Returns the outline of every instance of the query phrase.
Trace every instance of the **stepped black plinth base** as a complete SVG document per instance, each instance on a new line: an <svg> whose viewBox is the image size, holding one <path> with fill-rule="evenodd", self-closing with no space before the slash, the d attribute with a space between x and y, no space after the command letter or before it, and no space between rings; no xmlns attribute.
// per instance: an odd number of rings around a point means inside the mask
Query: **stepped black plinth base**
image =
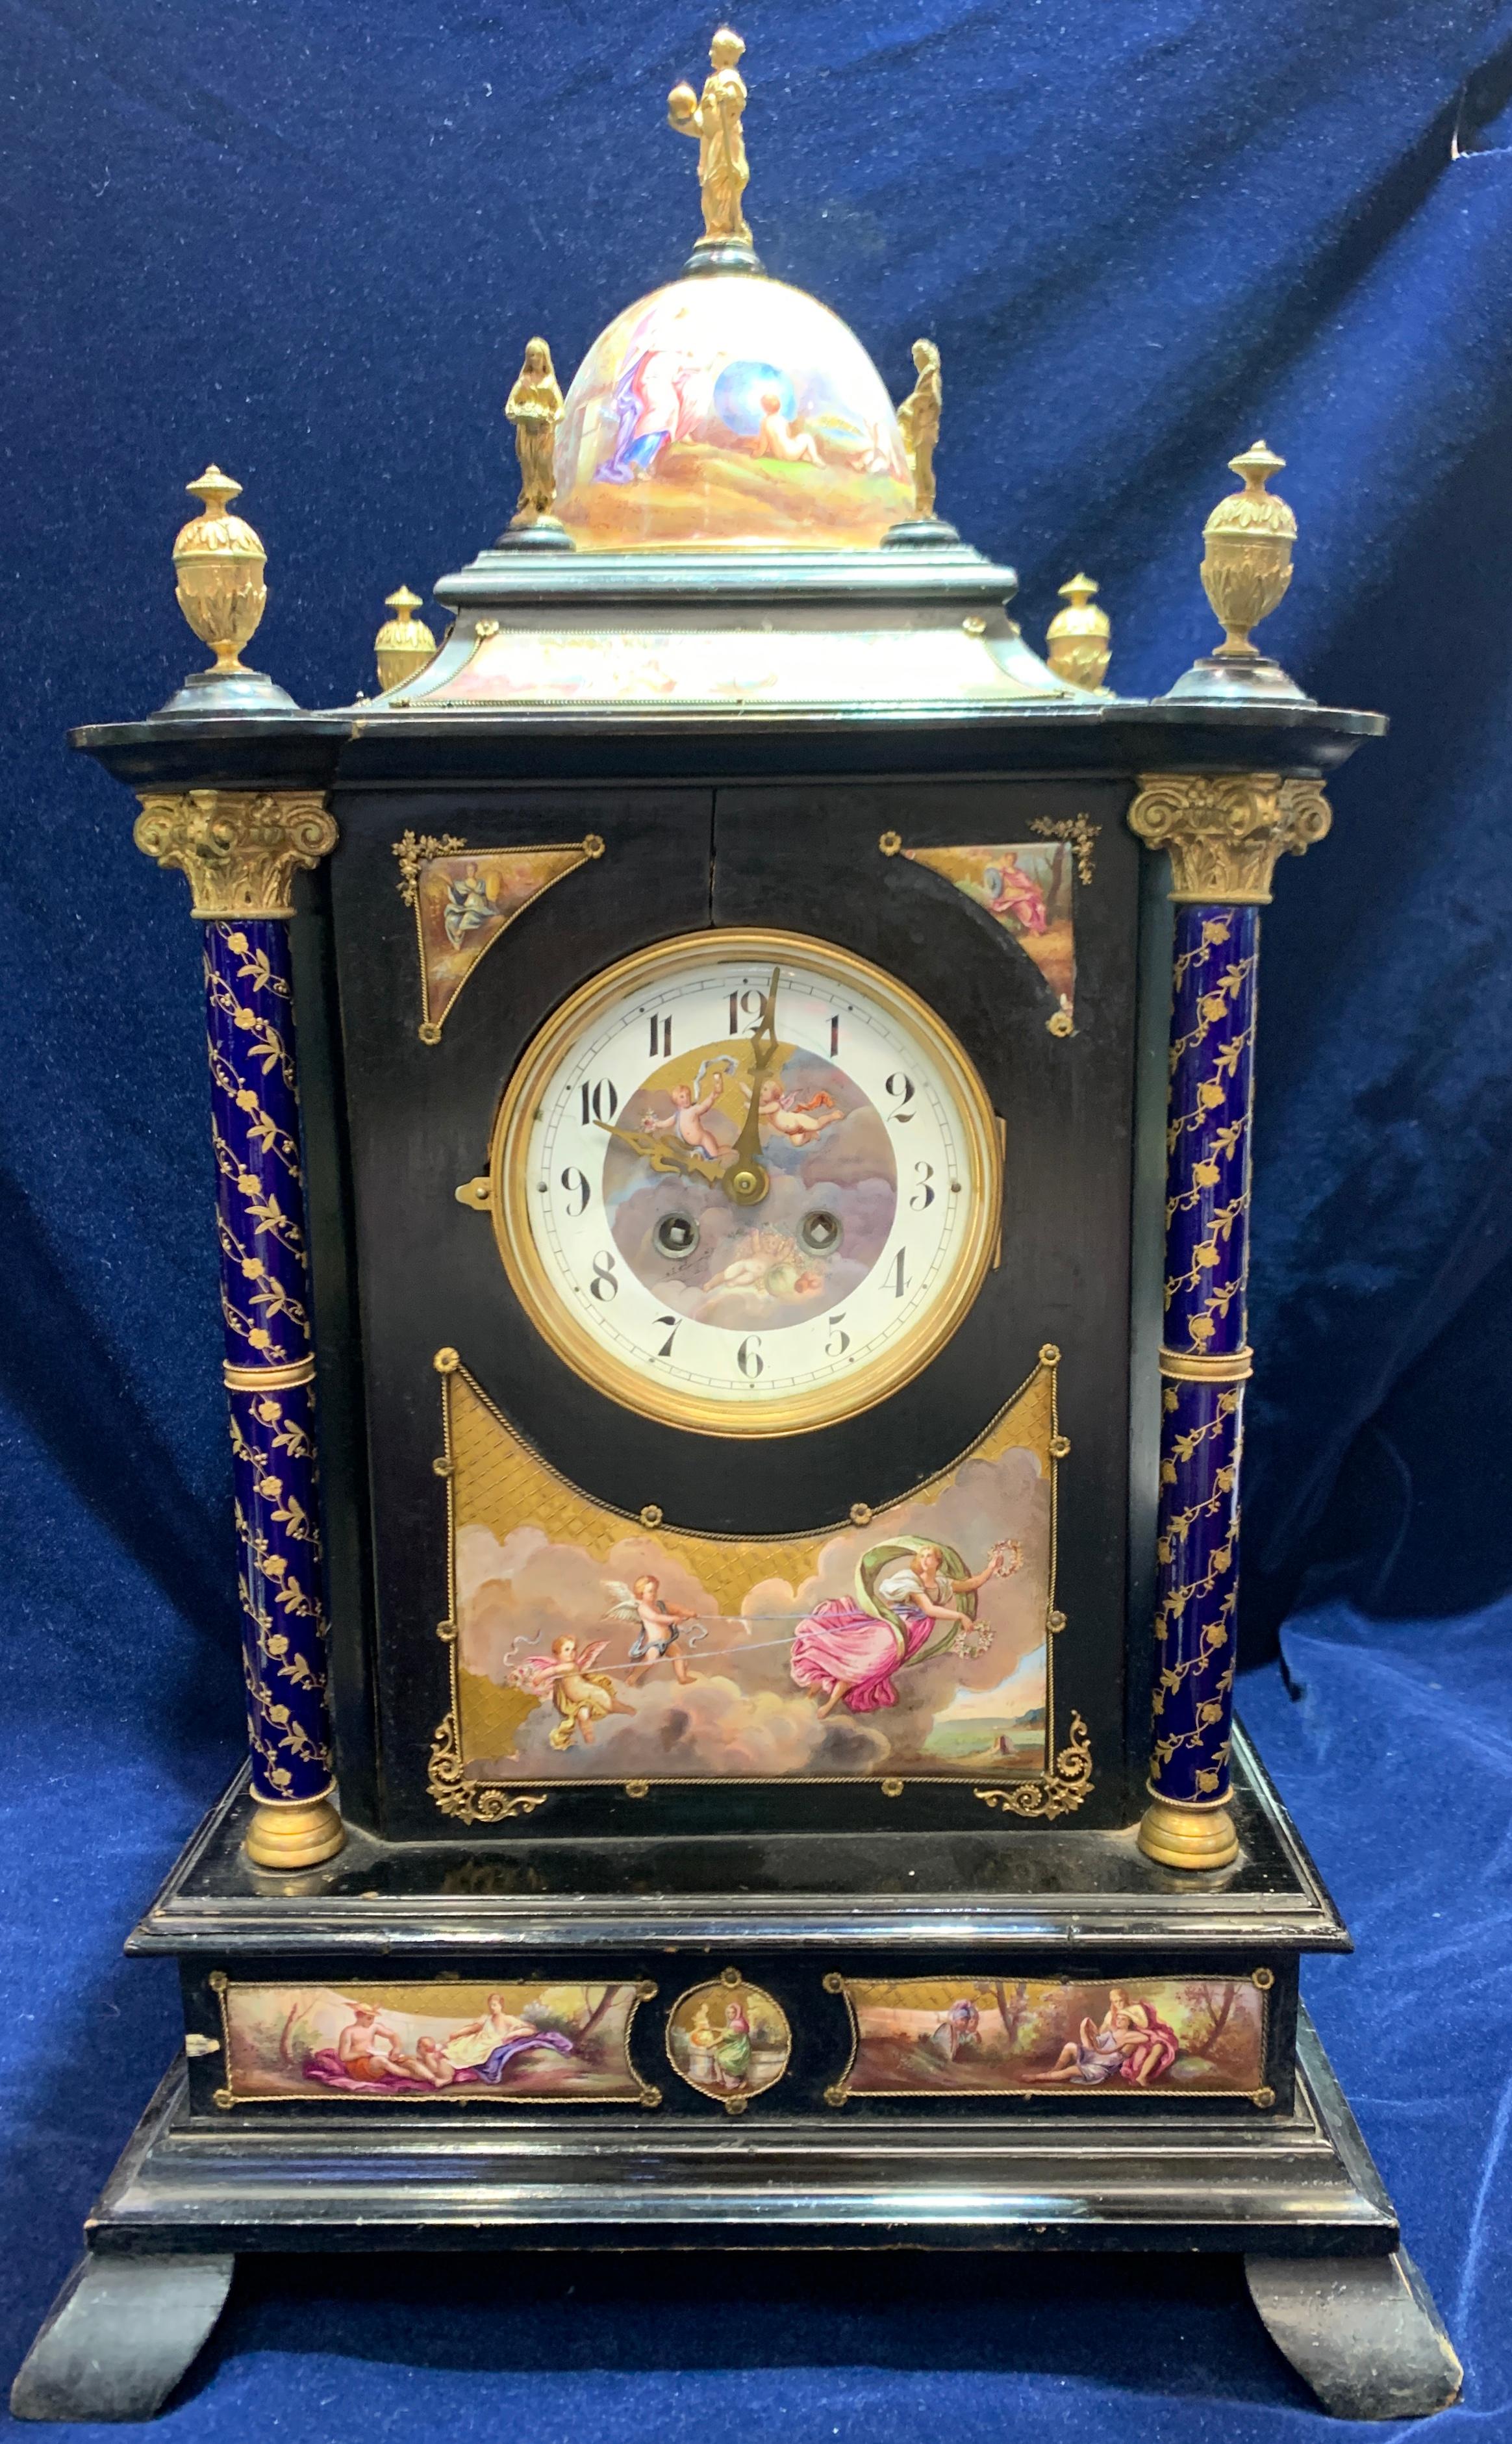
<svg viewBox="0 0 1512 2444"><path fill-rule="evenodd" d="M1218 2250L1244 2255L1254 2301L1275 2341L1331 2412L1359 2418L1425 2416L1456 2398L1459 2364L1401 2240L1392 2208L1297 1995L1300 1953L1347 1947L1347 1935L1256 1758L1239 1734L1234 1805L1243 1850L1229 1869L1185 1877L1143 1858L1134 1834L1043 1825L981 1834L551 1841L531 1834L391 1845L355 1829L339 1857L298 1877L259 1873L240 1848L249 1802L239 1782L210 1815L132 1938L132 1950L176 1954L183 1982L187 2050L165 2079L86 2226L87 2250L15 2381L16 2415L38 2419L143 2418L161 2404L211 2330L241 2251L695 2248ZM379 2095L343 2079L330 2038L302 2053L286 2000L391 1990L390 2012L434 2011L438 1994L522 1983L637 1996L619 2037L614 2095L546 2099L507 2082ZM1226 1992L1250 2030L1247 2067L1215 2085L1211 2063L1183 2055L1149 2088L1115 2071L1097 2088L1017 2080L1012 1994L1042 1994L1061 1980L1110 1993ZM941 2075L937 2045L921 2083L888 2086L884 2048L864 2076L855 1993L906 1980L970 1988L1005 2018L987 2085ZM782 2072L731 2102L691 2082L673 2046L673 2013L722 1980L777 2007L792 2036ZM239 2050L238 1995L285 2035L272 2061Z"/></svg>
<svg viewBox="0 0 1512 2444"><path fill-rule="evenodd" d="M1278 2345L1334 2415L1382 2419L1429 2416L1457 2398L1461 2371L1354 2120L1304 2013L1294 2107L1285 2117L1216 2126L1168 2116L1115 2127L1085 2109L1044 2123L839 2125L821 2134L799 2120L754 2122L734 2144L726 2127L649 2128L644 2117L564 2132L392 2113L357 2130L336 2111L290 2128L252 2117L207 2129L190 2113L183 2063L171 2069L85 2228L88 2247L16 2379L11 2405L18 2417L62 2420L144 2418L159 2408L208 2336L227 2294L234 2255L247 2250L728 2248L1222 2250L1243 2252L1254 2302Z"/></svg>

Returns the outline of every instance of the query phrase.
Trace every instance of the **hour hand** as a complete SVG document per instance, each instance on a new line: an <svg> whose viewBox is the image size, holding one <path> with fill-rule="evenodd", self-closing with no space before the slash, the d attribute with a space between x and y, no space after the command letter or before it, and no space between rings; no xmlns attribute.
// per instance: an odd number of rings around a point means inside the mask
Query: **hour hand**
<svg viewBox="0 0 1512 2444"><path fill-rule="evenodd" d="M627 1130L600 1120L594 1123L623 1143L647 1161L654 1171L685 1177L710 1179L710 1174L695 1157L682 1152L665 1139L646 1131Z"/></svg>

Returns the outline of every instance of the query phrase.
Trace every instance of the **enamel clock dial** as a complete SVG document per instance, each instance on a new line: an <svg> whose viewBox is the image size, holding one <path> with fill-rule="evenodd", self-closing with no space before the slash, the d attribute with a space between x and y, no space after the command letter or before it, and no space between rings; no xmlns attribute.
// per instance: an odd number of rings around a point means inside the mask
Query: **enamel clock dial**
<svg viewBox="0 0 1512 2444"><path fill-rule="evenodd" d="M574 1370L616 1400L661 1421L719 1435L769 1435L818 1428L872 1405L917 1374L961 1323L997 1250L1001 1192L999 1129L982 1084L961 1046L920 1000L882 972L844 952L794 934L752 930L684 935L620 961L576 993L541 1031L506 1090L492 1138L489 1195L498 1243L511 1283L540 1332Z"/></svg>

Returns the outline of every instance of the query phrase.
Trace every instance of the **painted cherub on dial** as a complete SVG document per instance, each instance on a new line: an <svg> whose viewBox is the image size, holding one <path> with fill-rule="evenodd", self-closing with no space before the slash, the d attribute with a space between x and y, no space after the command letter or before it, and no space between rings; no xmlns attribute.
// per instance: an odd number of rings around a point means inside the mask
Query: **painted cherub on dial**
<svg viewBox="0 0 1512 2444"><path fill-rule="evenodd" d="M744 1291L770 1299L804 1298L823 1287L823 1271L804 1262L793 1237L766 1225L743 1234L735 1243L730 1260L704 1285L705 1298L722 1290Z"/></svg>
<svg viewBox="0 0 1512 2444"><path fill-rule="evenodd" d="M653 1137L673 1136L690 1150L710 1160L722 1159L729 1150L710 1128L707 1116L718 1103L729 1075L738 1065L728 1056L718 1056L702 1064L692 1085L682 1083L670 1089L674 1110L669 1114L649 1116L640 1123L644 1134Z"/></svg>
<svg viewBox="0 0 1512 2444"><path fill-rule="evenodd" d="M824 1128L840 1120L846 1116L822 1088L803 1098L796 1089L784 1090L776 1080L768 1080L759 1088L758 1110L763 1124L801 1151L810 1148Z"/></svg>

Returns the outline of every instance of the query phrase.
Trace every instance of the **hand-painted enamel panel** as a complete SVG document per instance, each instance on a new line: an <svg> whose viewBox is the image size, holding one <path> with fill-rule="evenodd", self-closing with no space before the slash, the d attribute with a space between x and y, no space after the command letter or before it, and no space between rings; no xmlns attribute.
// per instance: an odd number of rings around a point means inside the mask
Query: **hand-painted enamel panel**
<svg viewBox="0 0 1512 2444"><path fill-rule="evenodd" d="M520 914L549 886L604 850L598 835L564 845L470 851L456 836L427 837L407 830L393 849L400 869L399 891L415 912L421 987L421 1015L417 1029L423 1042L437 1042L449 1009L481 958Z"/></svg>
<svg viewBox="0 0 1512 2444"><path fill-rule="evenodd" d="M805 549L876 546L890 526L913 516L913 494L894 407L874 365L851 331L814 298L764 276L703 274L668 285L624 309L590 348L568 390L556 443L557 515L583 546L599 550L750 545Z"/></svg>
<svg viewBox="0 0 1512 2444"><path fill-rule="evenodd" d="M667 2053L673 2068L690 2086L718 2101L731 2114L742 2112L749 2100L774 2085L786 2072L792 2043L788 2020L779 2005L765 1990L744 1983L734 1972L725 1972L719 1980L700 1984L680 1996L668 2016Z"/></svg>
<svg viewBox="0 0 1512 2444"><path fill-rule="evenodd" d="M1073 859L1069 842L903 849L904 856L942 875L997 921L1038 968L1058 997L1060 1031L1070 1032L1073 1024L1076 971L1072 891Z"/></svg>
<svg viewBox="0 0 1512 2444"><path fill-rule="evenodd" d="M1123 1985L1086 1980L966 1977L832 1980L851 2009L855 2044L852 2064L830 2097L838 2104L850 2096L1053 2094L1227 2094L1273 2102L1265 2083L1265 1993L1270 1972L1262 1970L1259 1980L1213 1976L1133 1978Z"/></svg>
<svg viewBox="0 0 1512 2444"><path fill-rule="evenodd" d="M641 1990L629 1981L598 1985L536 1981L489 1984L388 1982L334 1986L232 1982L219 1984L227 2071L224 2103L318 2096L397 2100L641 2102L659 2101L631 2065L627 2040Z"/></svg>
<svg viewBox="0 0 1512 2444"><path fill-rule="evenodd" d="M873 1515L858 1504L855 1522L789 1539L706 1539L667 1527L654 1511L638 1522L595 1504L545 1467L510 1430L449 1352L443 1353L453 1581L455 1712L439 1732L432 1792L450 1813L491 1815L489 1787L613 1781L637 1787L673 1780L871 1779L902 1791L905 1778L961 1781L1019 1814L1060 1813L1085 1796L1091 1760L1061 1755L1050 1774L1055 1547L1055 1352L1049 1350L1023 1391L955 1465L911 1496Z"/></svg>
<svg viewBox="0 0 1512 2444"><path fill-rule="evenodd" d="M697 629L633 628L622 617L611 627L554 632L507 628L478 637L474 649L457 668L439 660L404 694L403 703L431 710L453 705L475 710L532 703L645 703L728 710L747 702L777 707L1001 702L1064 694L1005 622L995 634L967 635L954 618L909 631L854 627L828 634L819 654L807 631L726 625Z"/></svg>

